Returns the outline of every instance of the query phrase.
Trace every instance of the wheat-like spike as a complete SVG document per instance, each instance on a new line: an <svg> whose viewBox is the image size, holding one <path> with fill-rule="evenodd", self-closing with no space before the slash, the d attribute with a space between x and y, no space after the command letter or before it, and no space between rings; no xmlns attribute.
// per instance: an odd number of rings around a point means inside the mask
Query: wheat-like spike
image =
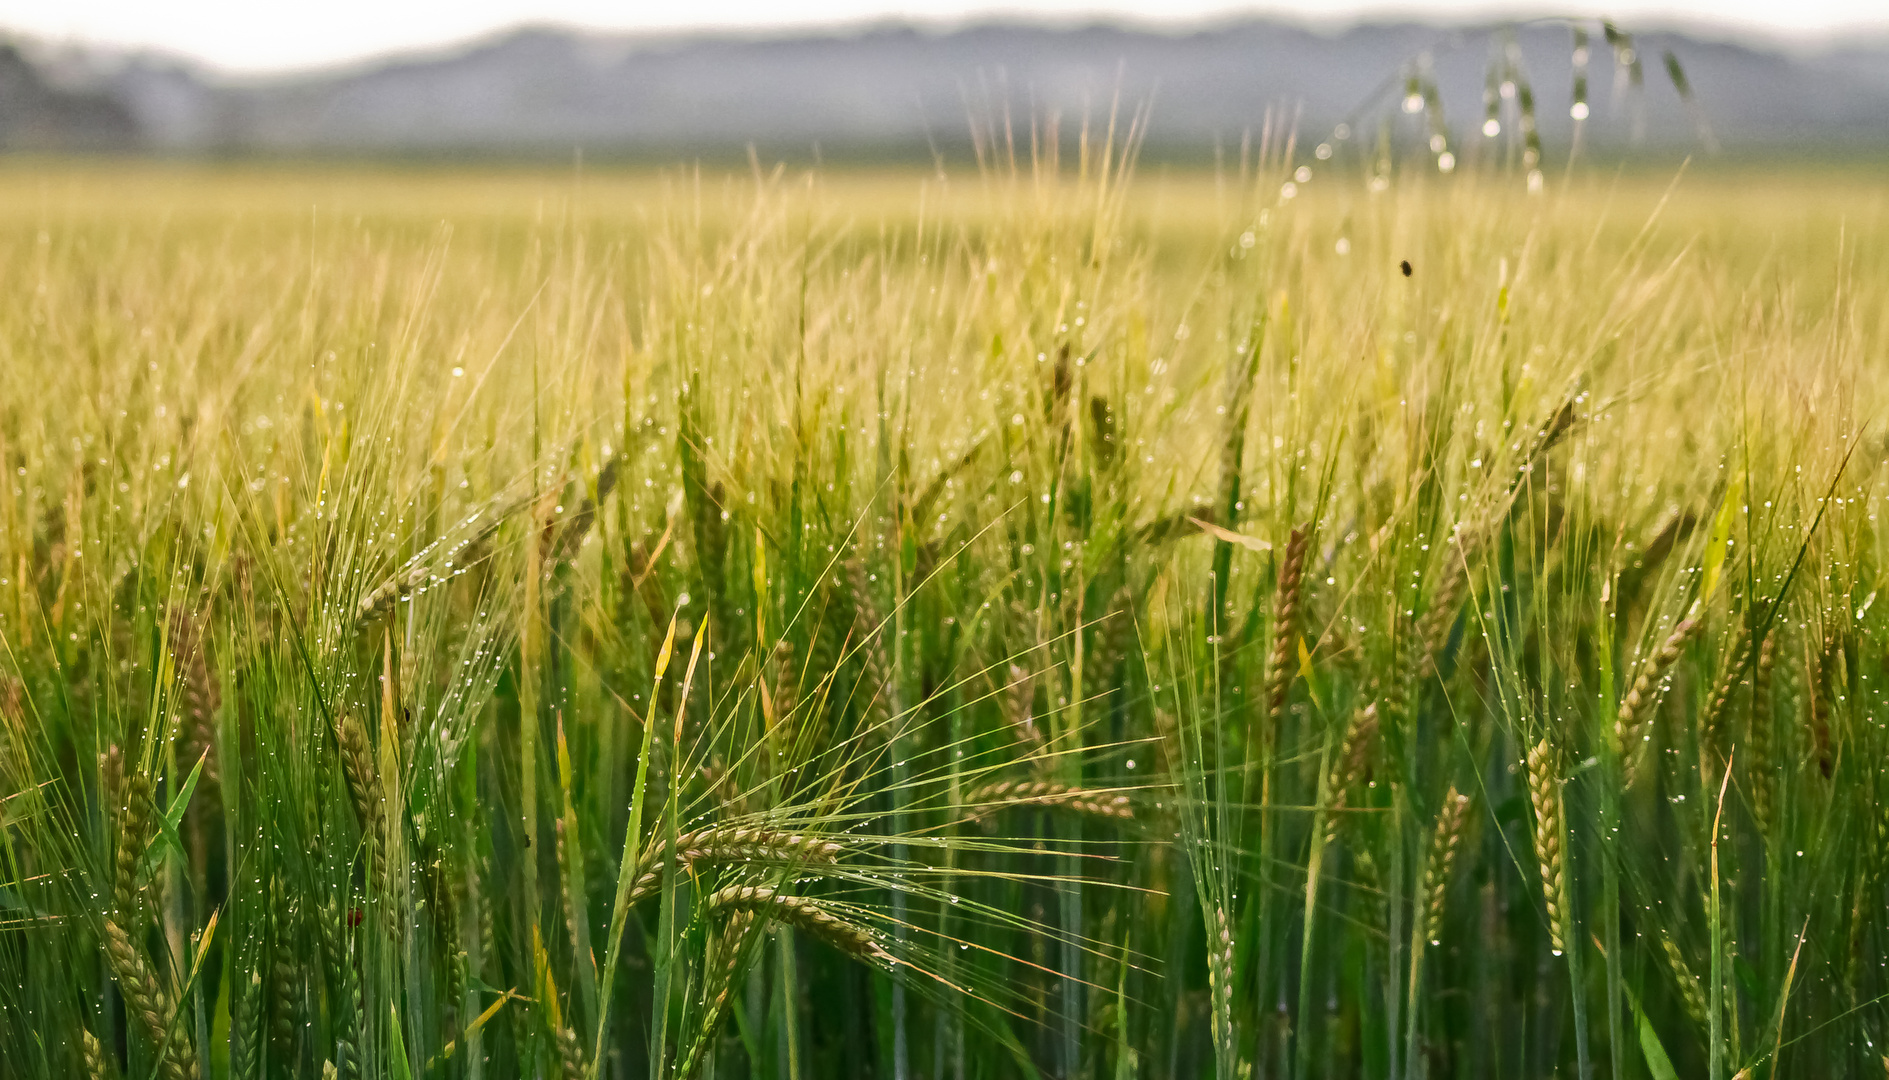
<svg viewBox="0 0 1889 1080"><path fill-rule="evenodd" d="M1827 780L1831 777L1833 769L1831 749L1830 720L1832 708L1833 681L1840 677L1832 670L1840 656L1838 640L1833 636L1825 640L1821 655L1813 656L1809 671L1810 691L1810 707L1808 711L1810 744L1809 748L1816 761L1820 775Z"/></svg>
<svg viewBox="0 0 1889 1080"><path fill-rule="evenodd" d="M142 774L134 773L124 778L122 785L123 804L119 814L119 835L114 864L113 895L116 915L121 925L135 927L138 895L137 883L141 864L148 846L150 829L155 813L150 779Z"/></svg>
<svg viewBox="0 0 1889 1080"><path fill-rule="evenodd" d="M1393 616L1391 669L1380 690L1379 699L1382 703L1381 716L1391 724L1408 730L1414 718L1415 705L1411 692L1429 659L1421 645L1418 625L1401 612Z"/></svg>
<svg viewBox="0 0 1889 1080"><path fill-rule="evenodd" d="M1618 710L1614 731L1623 766L1625 785L1630 788L1637 780L1642 747L1648 737L1645 733L1657 682L1679 658L1685 645L1701 624L1697 617L1688 617L1680 622L1643 666Z"/></svg>
<svg viewBox="0 0 1889 1080"><path fill-rule="evenodd" d="M586 1074L585 1057L581 1042L575 1031L568 1027L559 1027L556 1032L556 1041L562 1080L584 1080Z"/></svg>
<svg viewBox="0 0 1889 1080"><path fill-rule="evenodd" d="M1459 528L1445 543L1437 581L1416 631L1417 641L1422 646L1422 660L1433 665L1447 644L1468 584L1466 564L1474 549L1471 543L1472 531Z"/></svg>
<svg viewBox="0 0 1889 1080"><path fill-rule="evenodd" d="M567 838L564 818L560 816L554 820L554 839L555 855L561 883L573 882L572 867L572 856ZM578 929L578 911L572 901L572 889L563 883L557 889L569 941L574 943L580 940Z"/></svg>
<svg viewBox="0 0 1889 1080"><path fill-rule="evenodd" d="M1025 781L1005 780L982 786L967 794L963 801L974 819L1005 808L1023 805L1053 806L1081 813L1127 821L1135 820L1134 806L1127 796L1094 789L1046 781Z"/></svg>
<svg viewBox="0 0 1889 1080"><path fill-rule="evenodd" d="M1750 718L1747 764L1752 811L1761 835L1768 837L1771 831L1775 768L1773 738L1775 724L1771 690L1773 679L1777 635L1768 635L1760 648L1753 678L1753 706Z"/></svg>
<svg viewBox="0 0 1889 1080"><path fill-rule="evenodd" d="M721 890L710 897L708 909L718 912L751 911L765 918L774 919L799 929L845 952L868 961L887 962L891 959L868 930L835 915L816 902L806 898L781 894L770 888L755 886L738 886Z"/></svg>
<svg viewBox="0 0 1889 1080"><path fill-rule="evenodd" d="M803 749L794 745L793 728L789 722L798 707L799 671L796 664L795 647L789 639L781 638L772 649L774 676L769 701L772 713L768 717L777 755L789 757Z"/></svg>
<svg viewBox="0 0 1889 1080"><path fill-rule="evenodd" d="M270 964L271 1036L277 1051L287 1060L293 1060L294 1054L296 1012L299 1007L297 988L300 981L297 959L292 946L296 938L293 910L285 886L278 880L273 917L273 939Z"/></svg>
<svg viewBox="0 0 1889 1080"><path fill-rule="evenodd" d="M108 825L117 820L124 806L124 760L120 747L114 743L98 754L100 809Z"/></svg>
<svg viewBox="0 0 1889 1080"><path fill-rule="evenodd" d="M1360 921L1365 925L1379 931L1386 925L1388 916L1382 880L1375 857L1369 847L1361 847L1354 855L1357 879L1355 892L1361 910Z"/></svg>
<svg viewBox="0 0 1889 1080"><path fill-rule="evenodd" d="M1033 718L1034 676L1020 665L1010 664L1008 674L1008 679L1002 699L1004 718L1015 738L1029 756L1039 754L1045 749L1044 740Z"/></svg>
<svg viewBox="0 0 1889 1080"><path fill-rule="evenodd" d="M1119 689L1116 677L1119 668L1126 659L1135 641L1135 621L1133 617L1134 592L1130 585L1124 584L1113 595L1105 608L1093 663L1085 662L1085 682L1092 682L1105 689Z"/></svg>
<svg viewBox="0 0 1889 1080"><path fill-rule="evenodd" d="M706 1052L712 1043L728 1004L744 942L754 923L754 911L737 909L731 913L722 925L704 975L703 997L706 1002L702 1022L681 1067L677 1071L677 1080L693 1080L708 1057Z"/></svg>
<svg viewBox="0 0 1889 1080"><path fill-rule="evenodd" d="M1534 847L1541 874L1552 947L1557 956L1566 950L1566 927L1564 904L1567 887L1563 854L1563 799L1553 751L1545 737L1529 750L1526 763L1529 792L1535 818Z"/></svg>
<svg viewBox="0 0 1889 1080"><path fill-rule="evenodd" d="M823 689L833 677L836 655L831 645L831 628L824 625L816 629L811 641L808 677L817 680L804 696L800 692L801 671L796 647L785 638L776 646L776 722L780 725L774 739L784 772L818 757L825 739L825 731L819 703Z"/></svg>
<svg viewBox="0 0 1889 1080"><path fill-rule="evenodd" d="M1224 1046L1230 1044L1233 1037L1233 1018L1234 942L1225 905L1215 904L1215 928L1209 940L1208 974L1210 983L1210 1005L1217 1045Z"/></svg>
<svg viewBox="0 0 1889 1080"><path fill-rule="evenodd" d="M232 1080L260 1080L260 1027L261 975L252 968L246 980L241 980L237 991L235 1006L230 1022L230 1065Z"/></svg>
<svg viewBox="0 0 1889 1080"><path fill-rule="evenodd" d="M98 1040L89 1030L81 1029L80 1033L81 1053L88 1080L112 1080L115 1072L111 1060Z"/></svg>
<svg viewBox="0 0 1889 1080"><path fill-rule="evenodd" d="M678 865L684 869L697 863L737 863L762 862L788 864L797 867L833 864L844 850L843 845L834 841L768 829L729 827L711 827L678 835L674 844ZM667 844L654 847L633 884L629 895L632 903L645 899L660 889L666 866Z"/></svg>
<svg viewBox="0 0 1889 1080"><path fill-rule="evenodd" d="M356 715L345 715L335 731L347 784L364 835L371 839L378 834L381 809L381 788L375 764L375 755L364 726Z"/></svg>
<svg viewBox="0 0 1889 1080"><path fill-rule="evenodd" d="M891 718L891 703L886 692L890 685L890 679L885 667L880 638L882 620L872 596L868 576L863 563L855 559L846 562L854 613L854 632L862 643L858 650L861 661L861 677L874 730L886 735Z"/></svg>
<svg viewBox="0 0 1889 1080"><path fill-rule="evenodd" d="M1710 763L1721 761L1723 756L1722 742L1725 718L1731 708L1743 669L1750 656L1750 627L1742 618L1738 623L1725 667L1709 698L1700 722L1700 741Z"/></svg>
<svg viewBox="0 0 1889 1080"><path fill-rule="evenodd" d="M1432 837L1424 874L1423 887L1426 904L1422 939L1433 945L1441 944L1439 940L1447 893L1470 802L1469 796L1462 794L1452 784L1445 797Z"/></svg>
<svg viewBox="0 0 1889 1080"><path fill-rule="evenodd" d="M1276 727L1283 713L1290 686L1298 667L1293 653L1301 605L1305 562L1311 536L1311 526L1302 524L1291 531L1280 566L1275 596L1272 648L1268 663L1267 704L1267 738Z"/></svg>
<svg viewBox="0 0 1889 1080"><path fill-rule="evenodd" d="M429 863L429 890L432 895L445 978L443 1009L449 1028L456 1028L460 1008L464 999L466 955L461 945L461 917L462 903L458 887L464 877L453 872L452 865L455 860L443 855Z"/></svg>
<svg viewBox="0 0 1889 1080"><path fill-rule="evenodd" d="M215 717L221 705L220 689L208 665L206 651L194 625L180 611L176 617L175 648L184 661L184 712L190 723L190 736L186 743L185 752L189 768L200 758L204 761L200 781L214 788L220 784L220 770L216 752Z"/></svg>
<svg viewBox="0 0 1889 1080"><path fill-rule="evenodd" d="M548 581L559 566L575 557L594 524L598 508L614 488L622 457L617 456L604 463L597 476L595 499L587 492L576 509L558 533L555 545L544 560L544 575Z"/></svg>
<svg viewBox="0 0 1889 1080"><path fill-rule="evenodd" d="M397 570L360 598L356 607L357 621L364 625L388 613L400 597L410 594L434 577L434 566L428 561L418 561ZM442 552L423 553L423 557L446 555L459 565L471 561L471 552L480 548L493 538L504 522L533 503L531 494L519 494L508 499L496 500L463 521L464 526L483 518L484 524L467 539ZM599 490L604 492L603 479L600 475Z"/></svg>
<svg viewBox="0 0 1889 1080"><path fill-rule="evenodd" d="M164 1054L164 1070L168 1080L192 1080L196 1075L196 1059L186 1037L179 1032L173 1037L173 1016L169 999L142 954L116 919L108 916L104 921L105 949L128 1013L137 1018L154 1048L161 1048Z"/></svg>
<svg viewBox="0 0 1889 1080"><path fill-rule="evenodd" d="M330 896L323 903L322 908L315 919L320 937L322 951L331 975L331 984L340 990L335 1006L336 1053L340 1060L341 1071L352 1077L359 1072L359 1061L351 1038L364 1011L363 987L354 960L348 953L343 933L343 913L335 897Z"/></svg>
<svg viewBox="0 0 1889 1080"><path fill-rule="evenodd" d="M1379 728L1378 709L1375 701L1355 714L1348 723L1340 756L1333 762L1327 778L1328 803L1325 838L1327 844L1334 843L1346 815L1349 790L1365 773Z"/></svg>
<svg viewBox="0 0 1889 1080"><path fill-rule="evenodd" d="M1705 1026L1708 1022L1708 1005L1701 982L1690 969L1676 943L1665 935L1660 935L1659 942L1680 993L1682 1005L1690 1018L1698 1025Z"/></svg>
<svg viewBox="0 0 1889 1080"><path fill-rule="evenodd" d="M388 613L399 598L410 593L429 580L433 572L431 566L421 563L398 571L362 597L358 604L358 622L369 623Z"/></svg>

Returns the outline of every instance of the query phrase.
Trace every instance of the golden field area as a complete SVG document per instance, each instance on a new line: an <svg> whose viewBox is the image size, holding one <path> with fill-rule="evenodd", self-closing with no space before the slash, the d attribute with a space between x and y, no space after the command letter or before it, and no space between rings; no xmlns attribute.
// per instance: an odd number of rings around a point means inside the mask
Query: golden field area
<svg viewBox="0 0 1889 1080"><path fill-rule="evenodd" d="M1098 144L1056 162L941 171L180 165L12 161L0 178L0 915L0 1072L23 1077L893 1077L1865 1076L1883 1069L1889 989L1889 617L1879 513L1889 466L1889 189L1861 170L1577 167L1534 192L1503 171L1371 176L1336 161L1297 181L1275 153L1218 172L1141 163Z"/></svg>

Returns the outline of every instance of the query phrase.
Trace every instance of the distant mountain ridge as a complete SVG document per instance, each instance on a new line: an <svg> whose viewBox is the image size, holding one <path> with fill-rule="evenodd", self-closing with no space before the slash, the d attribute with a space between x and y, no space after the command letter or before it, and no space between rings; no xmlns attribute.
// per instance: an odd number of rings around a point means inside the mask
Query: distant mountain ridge
<svg viewBox="0 0 1889 1080"><path fill-rule="evenodd" d="M1481 127L1491 50L1510 46L1533 91L1543 141L1563 145L1572 134L1573 47L1569 28L1532 24L1514 29L1386 23L1322 32L1277 21L1251 20L1174 33L1101 24L1066 27L987 23L944 32L897 26L760 38L721 36L654 38L530 26L449 51L396 57L347 69L246 80L221 79L180 62L145 56L46 54L30 93L8 92L16 73L0 54L0 145L106 147L164 153L561 155L702 152L757 146L770 152L913 152L964 145L972 128L1058 115L1065 132L1084 122L1100 128L1119 102L1121 124L1145 107L1149 148L1185 152L1236 151L1243 132L1258 130L1270 108L1312 138L1346 122L1373 139L1381 122L1400 138L1422 132L1397 118L1406 73L1420 70L1435 80L1452 141L1475 139ZM1673 32L1641 34L1644 86L1623 94L1608 47L1590 41L1591 117L1582 136L1598 149L1629 142L1680 149L1712 139L1730 150L1889 148L1889 42L1860 43L1798 54ZM1683 104L1660 66L1668 50L1681 62L1699 107ZM30 43L10 56L35 56Z"/></svg>

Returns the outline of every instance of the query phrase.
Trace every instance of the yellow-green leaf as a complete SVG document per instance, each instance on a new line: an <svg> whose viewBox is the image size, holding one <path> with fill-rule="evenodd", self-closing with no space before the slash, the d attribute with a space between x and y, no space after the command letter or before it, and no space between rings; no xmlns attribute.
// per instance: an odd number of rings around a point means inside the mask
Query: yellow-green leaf
<svg viewBox="0 0 1889 1080"><path fill-rule="evenodd" d="M1734 482L1728 491L1715 517L1706 553L1701 601L1709 600L1717 588L1730 544L1731 531L1737 507L1741 505L1743 484L1742 480Z"/></svg>

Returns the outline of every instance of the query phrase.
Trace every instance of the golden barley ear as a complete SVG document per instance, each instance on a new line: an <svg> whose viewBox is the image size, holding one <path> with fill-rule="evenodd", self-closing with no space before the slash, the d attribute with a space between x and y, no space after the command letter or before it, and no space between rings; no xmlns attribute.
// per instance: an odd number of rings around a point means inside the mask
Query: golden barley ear
<svg viewBox="0 0 1889 1080"><path fill-rule="evenodd" d="M1556 955L1564 954L1567 946L1567 913L1565 909L1567 885L1563 852L1564 835L1564 805L1556 756L1547 739L1543 737L1527 753L1526 766L1529 794L1535 820L1534 847L1541 877L1552 947Z"/></svg>
<svg viewBox="0 0 1889 1080"><path fill-rule="evenodd" d="M679 871L687 872L699 864L744 865L752 863L787 866L809 873L816 873L820 867L833 865L844 850L843 845L835 841L763 828L711 827L679 835L675 840L674 849ZM652 896L659 891L666 869L667 845L654 846L642 862L629 894L631 904Z"/></svg>
<svg viewBox="0 0 1889 1080"><path fill-rule="evenodd" d="M817 902L806 898L779 893L774 889L757 886L736 886L712 894L707 905L709 910L720 913L749 911L764 918L778 920L857 958L873 962L889 962L891 958L870 931L833 913Z"/></svg>
<svg viewBox="0 0 1889 1080"><path fill-rule="evenodd" d="M1106 791L1047 781L1022 781L1004 780L981 786L965 795L963 802L970 817L977 819L1007 808L1036 805L1061 808L1075 813L1132 822L1136 815L1132 802L1127 796Z"/></svg>
<svg viewBox="0 0 1889 1080"><path fill-rule="evenodd" d="M1618 709L1614 726L1616 746L1622 762L1625 786L1632 788L1638 779L1645 745L1650 739L1648 730L1653 700L1656 696L1660 679L1679 660L1687 643L1700 627L1702 620L1695 614L1682 620L1645 663Z"/></svg>
<svg viewBox="0 0 1889 1080"><path fill-rule="evenodd" d="M1280 567L1275 597L1272 649L1268 661L1267 707L1268 738L1281 719L1290 687L1298 666L1293 651L1298 635L1306 559L1313 528L1309 524L1295 527L1290 534Z"/></svg>

